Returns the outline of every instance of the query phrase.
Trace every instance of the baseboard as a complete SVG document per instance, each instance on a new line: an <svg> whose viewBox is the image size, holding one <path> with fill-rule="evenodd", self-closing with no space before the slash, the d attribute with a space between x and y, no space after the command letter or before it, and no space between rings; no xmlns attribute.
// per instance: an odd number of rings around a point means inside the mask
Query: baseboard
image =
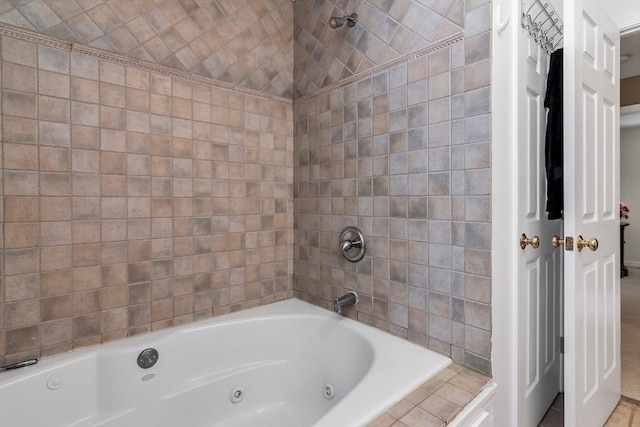
<svg viewBox="0 0 640 427"><path fill-rule="evenodd" d="M628 267L636 268L640 268L640 261L633 261L625 260L625 266Z"/></svg>

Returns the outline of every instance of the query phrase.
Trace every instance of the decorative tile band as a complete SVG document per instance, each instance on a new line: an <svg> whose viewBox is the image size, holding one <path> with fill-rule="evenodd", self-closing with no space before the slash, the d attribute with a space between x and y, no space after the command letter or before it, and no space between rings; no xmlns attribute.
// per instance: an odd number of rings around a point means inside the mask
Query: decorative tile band
<svg viewBox="0 0 640 427"><path fill-rule="evenodd" d="M451 45L464 39L464 33L460 32L448 37L432 43L420 49L403 55L391 61L372 68L319 89L310 94L295 99L295 101L307 101L328 93L334 90L348 85L374 76L385 71L387 71L397 66L411 61L434 52Z"/></svg>
<svg viewBox="0 0 640 427"><path fill-rule="evenodd" d="M288 105L292 105L294 101L290 99L267 94L262 92L238 86L210 78L202 77L163 66L86 46L63 41L59 39L28 30L12 26L4 23L0 23L0 36L6 36L56 48L95 57L107 61L133 67L163 75L178 78L211 87ZM319 89L312 93L296 99L296 101L306 101L328 93L338 88L357 82L434 52L460 41L464 39L464 33L460 32L430 44L418 50L403 55L391 61Z"/></svg>
<svg viewBox="0 0 640 427"><path fill-rule="evenodd" d="M171 77L174 77L211 87L258 98L264 100L276 102L288 105L293 105L293 100L238 86L217 80L200 76L159 65L94 48L86 46L63 41L59 39L28 30L12 26L4 23L0 23L0 36L6 36L55 48L95 57L107 61L133 67L147 71Z"/></svg>

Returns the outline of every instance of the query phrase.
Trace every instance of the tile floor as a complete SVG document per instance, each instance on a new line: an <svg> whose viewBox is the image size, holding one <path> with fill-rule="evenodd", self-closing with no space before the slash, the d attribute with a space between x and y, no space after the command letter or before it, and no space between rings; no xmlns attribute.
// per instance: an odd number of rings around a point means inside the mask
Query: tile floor
<svg viewBox="0 0 640 427"><path fill-rule="evenodd" d="M618 405L606 423L604 427L640 427L640 404L623 398ZM563 394L559 394L547 413L538 427L560 427L564 426L564 405Z"/></svg>

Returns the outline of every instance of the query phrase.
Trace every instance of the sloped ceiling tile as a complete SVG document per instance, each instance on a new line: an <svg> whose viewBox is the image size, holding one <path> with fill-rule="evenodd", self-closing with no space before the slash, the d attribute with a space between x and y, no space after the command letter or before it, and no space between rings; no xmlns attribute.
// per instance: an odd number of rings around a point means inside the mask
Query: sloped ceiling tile
<svg viewBox="0 0 640 427"><path fill-rule="evenodd" d="M287 98L293 98L293 4L291 0L162 0L5 0L0 7L0 22L39 32L73 43L77 43L192 73L199 76L217 79L236 85Z"/></svg>

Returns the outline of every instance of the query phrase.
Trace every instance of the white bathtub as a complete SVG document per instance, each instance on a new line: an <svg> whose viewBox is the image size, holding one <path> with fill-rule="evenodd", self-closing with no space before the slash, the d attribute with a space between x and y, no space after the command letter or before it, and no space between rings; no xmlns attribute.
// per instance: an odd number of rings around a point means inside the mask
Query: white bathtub
<svg viewBox="0 0 640 427"><path fill-rule="evenodd" d="M429 378L450 364L450 359L393 336L296 299L283 301L192 324L80 350L42 360L37 365L0 373L0 425L9 427L66 426L160 427L219 426L231 427L288 426L346 427L366 424ZM137 364L138 353L149 347L158 349L159 360L152 368L142 369ZM241 399L237 404L231 401L232 392L239 390ZM335 391L333 399L328 401L329 383Z"/></svg>

